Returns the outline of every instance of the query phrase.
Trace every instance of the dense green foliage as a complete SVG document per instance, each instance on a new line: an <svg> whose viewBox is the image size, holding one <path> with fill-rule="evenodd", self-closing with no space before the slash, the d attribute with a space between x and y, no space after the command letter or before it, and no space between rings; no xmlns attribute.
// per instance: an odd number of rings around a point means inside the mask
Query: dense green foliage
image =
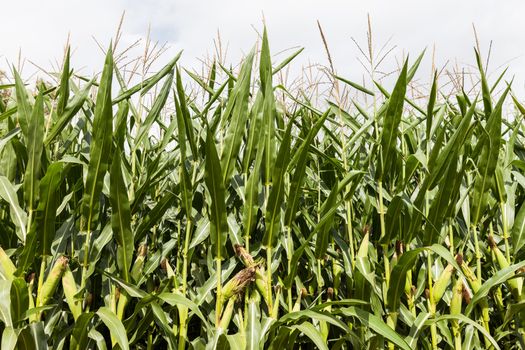
<svg viewBox="0 0 525 350"><path fill-rule="evenodd" d="M68 51L57 84L39 82L34 92L26 86L15 70L13 84L0 85L0 325L2 349L90 348L251 349L364 349L391 348L524 349L525 321L523 278L525 249L525 110L502 78L488 82L478 57L480 93L442 94L436 77L426 100L412 100L406 91L422 59L405 62L390 93L377 82L373 90L333 75L333 82L373 101L364 107L359 96L344 104L334 100L317 107L307 95L274 82L276 74L296 56L273 65L265 32L260 52L252 49L237 72L215 63L205 78L179 68L176 57L158 73L130 88L109 49L101 76L91 80L78 77L70 67ZM199 90L186 88L190 79Z"/></svg>

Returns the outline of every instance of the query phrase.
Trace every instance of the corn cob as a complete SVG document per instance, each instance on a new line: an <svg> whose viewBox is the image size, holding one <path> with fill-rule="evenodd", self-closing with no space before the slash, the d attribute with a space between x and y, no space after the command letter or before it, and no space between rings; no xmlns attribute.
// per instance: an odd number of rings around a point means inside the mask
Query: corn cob
<svg viewBox="0 0 525 350"><path fill-rule="evenodd" d="M232 317L235 304L235 299L231 298L228 302L225 309L224 310L218 326L218 332L221 332L222 330L226 330L228 327Z"/></svg>
<svg viewBox="0 0 525 350"><path fill-rule="evenodd" d="M489 245L492 251L495 256L500 269L504 269L510 266L510 264L503 253L499 248L494 240L493 236L489 235L488 237ZM522 285L522 278L512 278L507 281L509 286L514 297L519 301L521 293Z"/></svg>
<svg viewBox="0 0 525 350"><path fill-rule="evenodd" d="M301 307L301 302L302 298L306 297L307 293L307 291L305 288L301 288L300 293L299 291L298 296L293 307L292 312L295 312L300 311Z"/></svg>
<svg viewBox="0 0 525 350"><path fill-rule="evenodd" d="M78 294L78 289L73 275L68 265L66 267L65 271L62 277L62 284L66 301L73 316L75 320L80 316L82 312L82 308L81 301L76 298L77 292Z"/></svg>
<svg viewBox="0 0 525 350"><path fill-rule="evenodd" d="M256 267L247 267L239 272L225 284L222 288L222 301L224 302L234 296L236 296L243 292L246 286L255 280L256 272Z"/></svg>
<svg viewBox="0 0 525 350"><path fill-rule="evenodd" d="M42 287L38 294L37 299L37 306L42 306L46 305L53 295L59 283L62 276L66 270L66 268L68 265L68 258L64 256L58 258L42 286Z"/></svg>
<svg viewBox="0 0 525 350"><path fill-rule="evenodd" d="M142 271L147 253L147 247L145 244L141 244L138 249L137 256L131 270L130 275L133 280L133 281L137 282L140 278L142 274Z"/></svg>
<svg viewBox="0 0 525 350"><path fill-rule="evenodd" d="M432 293L433 291L433 299L436 304L440 301L444 294L447 288L452 276L454 269L452 265L448 264L441 274L436 282L433 286Z"/></svg>

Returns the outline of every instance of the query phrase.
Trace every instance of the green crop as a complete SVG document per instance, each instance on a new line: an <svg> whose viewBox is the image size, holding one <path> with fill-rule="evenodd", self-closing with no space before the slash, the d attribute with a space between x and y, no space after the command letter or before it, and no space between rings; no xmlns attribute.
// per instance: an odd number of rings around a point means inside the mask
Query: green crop
<svg viewBox="0 0 525 350"><path fill-rule="evenodd" d="M129 87L127 73L109 48L101 75L89 80L73 71L68 50L56 82L39 82L32 90L14 69L14 81L0 83L0 329L2 349L90 348L185 349L394 349L525 349L525 316L523 282L525 267L525 109L503 77L488 80L477 51L478 82L473 91L444 92L435 73L428 97L416 100L407 92L423 57L405 61L390 92L377 81L368 88L328 71L333 90L322 103L304 87L288 88L277 78L301 51L278 63L273 62L266 30L259 50L250 51L237 69L226 68L222 62L212 62L206 77L184 70L178 64L179 54L155 74L143 76L138 84Z"/></svg>

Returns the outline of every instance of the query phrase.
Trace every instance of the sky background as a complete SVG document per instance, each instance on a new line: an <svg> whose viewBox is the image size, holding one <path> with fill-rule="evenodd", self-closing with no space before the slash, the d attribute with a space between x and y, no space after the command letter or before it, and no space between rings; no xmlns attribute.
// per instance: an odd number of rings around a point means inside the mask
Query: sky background
<svg viewBox="0 0 525 350"><path fill-rule="evenodd" d="M456 63L461 66L475 63L473 49L475 43L472 24L476 26L483 57L487 55L491 39L493 44L489 67L493 78L502 66L510 66L508 77L516 76L514 87L525 92L525 22L522 17L525 12L525 2L516 0L494 1L482 0L448 1L403 0L391 1L309 1L266 0L262 1L228 0L217 1L209 0L192 1L172 0L93 0L89 1L61 0L47 1L27 0L23 1L3 1L2 6L0 69L7 70L7 62L18 65L19 52L26 59L23 69L23 76L32 76L37 70L34 64L47 69L55 66L62 58L64 45L69 34L73 51L72 66L86 74L98 72L103 62L103 54L94 39L106 46L114 35L121 16L125 10L122 46L146 37L150 26L152 39L170 47L159 63L165 63L179 50L184 49L182 62L185 67L198 68L201 57L214 53L214 41L219 30L224 48L228 46L228 60L236 62L255 45L264 18L268 28L272 53L277 53L290 48L305 47L296 65L305 65L309 62L328 64L316 22L320 21L329 45L335 67L340 75L357 80L365 71L356 59L360 54L351 37L366 48L367 14L371 15L375 51L390 39L388 47L397 46L393 53L385 62L385 71L398 65L399 57L408 52L414 57L427 47L427 53L419 74L421 80L430 80L433 46L435 50L436 67L441 68L447 61L450 70ZM285 53L275 58L275 63L286 57Z"/></svg>

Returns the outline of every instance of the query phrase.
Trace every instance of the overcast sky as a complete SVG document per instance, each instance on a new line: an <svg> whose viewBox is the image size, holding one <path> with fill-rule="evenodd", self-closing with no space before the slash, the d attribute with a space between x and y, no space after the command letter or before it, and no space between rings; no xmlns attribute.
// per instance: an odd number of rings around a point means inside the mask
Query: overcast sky
<svg viewBox="0 0 525 350"><path fill-rule="evenodd" d="M395 56L400 57L403 52L409 52L413 58L426 47L428 52L421 70L430 78L432 49L435 45L437 67L449 60L461 64L474 64L473 46L475 45L472 24L476 26L483 54L487 54L490 40L494 43L489 67L493 71L502 64L510 66L509 76L516 74L515 86L525 87L525 2L517 0L493 1L484 0L450 1L399 0L395 1L347 1L225 0L220 1L208 0L191 1L173 0L92 0L88 1L62 0L43 1L37 0L19 1L3 1L2 8L0 67L6 68L6 61L17 64L20 49L23 57L47 69L61 59L63 46L70 33L73 52L72 65L87 74L99 71L103 61L103 56L94 39L107 46L116 29L121 15L125 11L123 45L145 37L151 24L151 39L167 44L170 48L168 54L161 59L165 62L178 50L184 49L182 62L185 66L197 67L199 58L213 52L213 41L220 30L223 45L228 44L228 58L235 62L252 47L256 40L264 17L268 28L272 53L298 46L305 48L298 64L304 64L309 61L328 64L316 23L318 19L324 30L336 69L346 76L356 78L364 73L356 58L359 54L351 37L366 47L367 14L371 15L374 41L377 50L391 37L390 46L397 45ZM23 73L29 76L36 68L26 60Z"/></svg>

